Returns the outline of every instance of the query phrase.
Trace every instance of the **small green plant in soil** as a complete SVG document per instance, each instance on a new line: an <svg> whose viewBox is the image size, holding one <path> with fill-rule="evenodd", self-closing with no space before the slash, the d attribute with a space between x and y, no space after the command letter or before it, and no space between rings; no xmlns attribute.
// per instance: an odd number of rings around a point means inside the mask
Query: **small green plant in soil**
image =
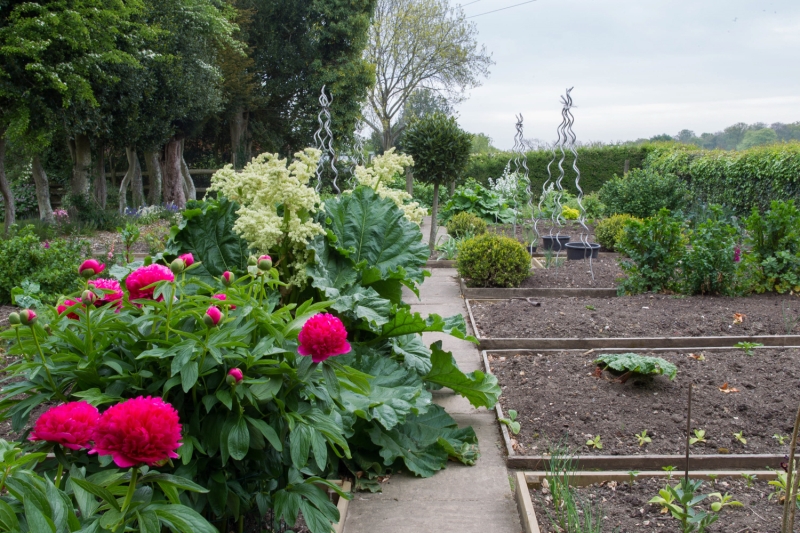
<svg viewBox="0 0 800 533"><path fill-rule="evenodd" d="M786 335L792 334L800 321L800 313L796 318L792 316L792 310L791 305L787 303L781 306L782 312L782 316Z"/></svg>
<svg viewBox="0 0 800 533"><path fill-rule="evenodd" d="M710 514L696 507L710 495L699 494L703 482L699 480L694 480L683 478L674 486L667 484L665 488L660 490L658 495L652 498L649 502L661 505L668 510L671 515L680 522L680 530L684 533L704 533L707 527L714 523L719 517L716 513Z"/></svg>
<svg viewBox="0 0 800 533"><path fill-rule="evenodd" d="M757 477L755 474L751 474L743 473L741 475L742 477L745 481L747 485L747 488L751 488L754 482L756 481Z"/></svg>
<svg viewBox="0 0 800 533"><path fill-rule="evenodd" d="M749 356L753 356L754 354L753 348L763 347L764 345L761 343L746 342L745 341L739 342L734 345L734 347L744 350L745 354Z"/></svg>
<svg viewBox="0 0 800 533"><path fill-rule="evenodd" d="M652 442L652 439L648 436L647 435L647 430L644 430L640 433L635 435L636 438L640 447Z"/></svg>
<svg viewBox="0 0 800 533"><path fill-rule="evenodd" d="M719 500L712 503L710 507L713 512L719 513L723 508L728 506L733 507L741 507L745 506L739 501L733 500L733 496L726 492L723 496L720 492L716 492L709 494L709 498L715 499Z"/></svg>
<svg viewBox="0 0 800 533"><path fill-rule="evenodd" d="M128 263L133 262L133 256L131 251L133 247L139 239L140 235L140 230L136 224L129 222L127 222L124 228L117 228L126 250L126 260Z"/></svg>
<svg viewBox="0 0 800 533"><path fill-rule="evenodd" d="M515 421L518 414L516 410L508 410L508 418L499 418L500 422L508 426L512 433L516 435L520 432L520 423Z"/></svg>
<svg viewBox="0 0 800 533"><path fill-rule="evenodd" d="M736 440L737 441L743 445L746 445L747 441L746 439L743 435L743 431L739 431L739 432L733 434L733 435Z"/></svg>
<svg viewBox="0 0 800 533"><path fill-rule="evenodd" d="M588 310L592 311L596 310L596 307L593 305L587 305L584 307Z"/></svg>
<svg viewBox="0 0 800 533"><path fill-rule="evenodd" d="M21 308L30 308L39 309L43 307L43 304L41 300L42 294L40 284L29 280L23 280L20 287L13 288L11 292L13 304Z"/></svg>
<svg viewBox="0 0 800 533"><path fill-rule="evenodd" d="M716 474L708 474L707 478L708 477L712 484L712 485L716 487L716 481L718 477L718 475Z"/></svg>
<svg viewBox="0 0 800 533"><path fill-rule="evenodd" d="M778 434L773 434L772 438L777 440L779 445L785 445L785 444L789 437L787 436L782 435Z"/></svg>
<svg viewBox="0 0 800 533"><path fill-rule="evenodd" d="M627 472L627 473L629 477L629 485L633 486L635 477L638 476L639 472L640 471L632 470Z"/></svg>
<svg viewBox="0 0 800 533"><path fill-rule="evenodd" d="M671 480L672 478L673 472L677 470L677 466L666 466L662 467L662 470L668 473L668 479Z"/></svg>
<svg viewBox="0 0 800 533"><path fill-rule="evenodd" d="M596 436L591 437L586 441L586 445L594 449L599 449L597 450L603 449L603 445L601 441L601 437L600 435L596 435Z"/></svg>
<svg viewBox="0 0 800 533"><path fill-rule="evenodd" d="M551 492L554 511L547 510L548 516L555 530L564 532L585 533L602 533L603 511L591 502L585 502L578 499L573 489L569 483L577 469L574 460L567 455L567 450L559 448L551 451L547 480Z"/></svg>
<svg viewBox="0 0 800 533"><path fill-rule="evenodd" d="M689 444L692 445L699 443L706 443L707 441L705 437L707 431L700 429L694 429L694 437L689 437Z"/></svg>
<svg viewBox="0 0 800 533"><path fill-rule="evenodd" d="M437 260L455 260L458 254L458 248L462 240L461 239L457 239L448 235L449 236L444 236L436 246L436 249L440 254Z"/></svg>
<svg viewBox="0 0 800 533"><path fill-rule="evenodd" d="M768 482L769 485L775 487L774 492L767 497L771 500L776 499L781 502L786 496L787 490L787 472L777 472L777 478ZM800 493L796 496L798 508L800 508Z"/></svg>
<svg viewBox="0 0 800 533"><path fill-rule="evenodd" d="M625 353L621 354L610 354L602 355L593 361L604 370L610 369L614 372L621 374L618 379L620 382L624 382L631 377L651 377L659 375L666 375L670 380L674 380L677 374L677 367L673 364L659 357L642 356L635 353Z"/></svg>

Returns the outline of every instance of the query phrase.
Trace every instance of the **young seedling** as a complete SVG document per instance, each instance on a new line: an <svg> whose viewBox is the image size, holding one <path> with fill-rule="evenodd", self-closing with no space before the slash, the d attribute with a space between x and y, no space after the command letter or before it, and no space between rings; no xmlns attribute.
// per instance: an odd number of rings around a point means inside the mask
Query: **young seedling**
<svg viewBox="0 0 800 533"><path fill-rule="evenodd" d="M637 439L638 443L640 447L644 446L644 445L652 442L651 438L647 436L647 430L643 430L640 434L636 434L635 436Z"/></svg>
<svg viewBox="0 0 800 533"><path fill-rule="evenodd" d="M665 514L670 511L671 508L674 504L675 497L667 488L663 488L665 489L660 489L658 495L650 499L648 503L654 503L662 506L661 513Z"/></svg>
<svg viewBox="0 0 800 533"><path fill-rule="evenodd" d="M507 425L514 435L517 435L520 431L520 423L516 422L517 414L515 410L510 409L508 412L509 418L499 418L500 422Z"/></svg>
<svg viewBox="0 0 800 533"><path fill-rule="evenodd" d="M743 431L739 431L741 432L734 433L733 435L737 441L741 443L742 445L746 445L747 441L745 437L743 435Z"/></svg>
<svg viewBox="0 0 800 533"><path fill-rule="evenodd" d="M751 488L754 482L756 481L757 477L755 474L751 474L743 473L741 475L743 479L745 479L747 487L747 488Z"/></svg>
<svg viewBox="0 0 800 533"><path fill-rule="evenodd" d="M589 440L587 440L586 445L592 448L597 449L603 449L603 446L601 440L601 436L599 435L595 435L597 436L592 437L591 436Z"/></svg>
<svg viewBox="0 0 800 533"><path fill-rule="evenodd" d="M631 470L633 471L628 471L627 473L629 476L629 485L633 487L634 482L634 478L639 474L639 471Z"/></svg>
<svg viewBox="0 0 800 533"><path fill-rule="evenodd" d="M596 307L593 305L586 305L585 307L587 310L594 311L596 310Z"/></svg>
<svg viewBox="0 0 800 533"><path fill-rule="evenodd" d="M778 434L774 434L772 438L777 440L780 446L781 445L785 445L787 440L790 437Z"/></svg>
<svg viewBox="0 0 800 533"><path fill-rule="evenodd" d="M744 350L745 354L749 356L753 356L754 354L753 349L755 348L765 346L761 343L743 342L739 342L734 345L734 347Z"/></svg>
<svg viewBox="0 0 800 533"><path fill-rule="evenodd" d="M648 503L655 503L663 506L662 513L666 510L676 519L680 521L680 530L685 533L703 532L718 519L718 515L706 513L696 506L709 496L698 493L703 481L684 478L674 486L668 485L659 491L659 495L651 499Z"/></svg>
<svg viewBox="0 0 800 533"><path fill-rule="evenodd" d="M705 430L700 429L696 429L694 432L695 437L690 437L689 442L691 446L697 443L706 443L705 434L706 434Z"/></svg>
<svg viewBox="0 0 800 533"><path fill-rule="evenodd" d="M719 500L711 504L711 510L714 512L719 513L723 507L729 506L734 507L743 507L743 504L741 502L733 500L733 496L728 493L722 494L718 492L709 494L709 497L715 499Z"/></svg>
<svg viewBox="0 0 800 533"><path fill-rule="evenodd" d="M708 474L708 476L707 476L714 486L715 486L716 480L718 477L718 475L716 474Z"/></svg>
<svg viewBox="0 0 800 533"><path fill-rule="evenodd" d="M661 468L663 469L661 470L668 472L668 480L672 480L672 473L677 470L677 466L666 466Z"/></svg>

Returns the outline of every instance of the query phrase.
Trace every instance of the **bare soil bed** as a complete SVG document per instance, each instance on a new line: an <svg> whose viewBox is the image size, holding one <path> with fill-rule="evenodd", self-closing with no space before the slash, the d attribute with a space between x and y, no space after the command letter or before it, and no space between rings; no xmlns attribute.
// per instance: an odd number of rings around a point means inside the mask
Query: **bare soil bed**
<svg viewBox="0 0 800 533"><path fill-rule="evenodd" d="M542 247L541 237L550 235L552 229L552 235L567 235L571 237L571 242L579 242L581 233L585 233L583 227L576 221L567 221L564 226L559 227L548 220L538 220L537 229L540 236L538 245ZM501 235L511 237L513 232L513 225L509 224L493 224L488 226L488 231ZM519 222L516 229L516 237L519 242L527 244L525 236L525 229L530 230L530 222L523 227ZM596 242L594 234L594 224L586 223L589 230L589 241Z"/></svg>
<svg viewBox="0 0 800 533"><path fill-rule="evenodd" d="M778 454L787 452L788 444L780 445L774 435L791 435L795 412L800 398L800 349L756 349L750 357L742 350L697 352L692 354L679 351L653 354L675 364L679 370L674 382L663 376L646 379L632 378L623 383L608 371L601 372L593 362L593 355L579 352L554 352L538 354L489 354L491 371L497 376L503 392L500 401L505 412L512 409L517 411L522 431L515 437L519 455L540 455L559 442L588 455L683 454L685 449L686 408L688 383L693 383L692 428L706 430L706 442L693 444L691 454ZM587 440L597 435L601 436L602 450L587 446ZM635 435L645 430L651 442L640 447ZM747 442L743 444L733 436L741 430ZM722 392L725 385L737 392Z"/></svg>
<svg viewBox="0 0 800 533"><path fill-rule="evenodd" d="M662 531L666 533L680 532L679 522L669 514L662 514L660 505L647 503L667 484L666 480L654 478L637 479L632 487L629 483L608 482L575 489L579 501L595 503L603 514L603 531L623 533L637 533L643 531ZM716 492L732 494L733 499L742 503L743 507L724 507L719 514L719 519L706 530L710 533L718 532L733 533L777 533L780 529L782 506L776 498L768 499L774 489L765 482L756 480L749 488L745 480L738 478L719 478L714 483L705 481L701 489L702 495ZM556 531L547 515L553 513L553 505L547 489L529 489L540 527L543 532ZM708 498L698 506L709 513L710 503L717 500ZM678 481L677 476L670 482L674 486Z"/></svg>
<svg viewBox="0 0 800 533"><path fill-rule="evenodd" d="M785 335L800 333L800 297L787 295L757 295L746 297L731 297L648 295L642 295L606 298L565 297L537 299L538 307L525 300L506 300L498 302L471 301L473 315L481 335L488 338L555 338L646 337L676 336L681 337L714 336ZM744 315L738 324L736 313Z"/></svg>
<svg viewBox="0 0 800 533"><path fill-rule="evenodd" d="M532 275L522 282L521 288L616 288L616 279L624 276L617 262L619 255L603 253L597 259L587 260L569 260L559 261L557 267L554 263L550 268L534 269ZM565 252L561 251L560 257L564 258ZM544 263L543 259L539 258L540 263Z"/></svg>

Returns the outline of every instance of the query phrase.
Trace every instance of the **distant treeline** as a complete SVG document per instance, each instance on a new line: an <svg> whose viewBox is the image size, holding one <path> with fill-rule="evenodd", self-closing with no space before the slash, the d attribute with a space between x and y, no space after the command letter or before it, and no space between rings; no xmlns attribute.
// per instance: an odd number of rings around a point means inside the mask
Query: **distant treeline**
<svg viewBox="0 0 800 533"><path fill-rule="evenodd" d="M714 133L703 133L697 137L694 131L686 129L682 130L675 136L664 134L636 141L638 143L642 143L674 140L683 144L688 144L710 150L716 149L729 150L744 150L759 146L764 146L781 142L800 141L800 121L789 124L777 122L770 125L761 122L752 124L738 123L728 127L721 131Z"/></svg>

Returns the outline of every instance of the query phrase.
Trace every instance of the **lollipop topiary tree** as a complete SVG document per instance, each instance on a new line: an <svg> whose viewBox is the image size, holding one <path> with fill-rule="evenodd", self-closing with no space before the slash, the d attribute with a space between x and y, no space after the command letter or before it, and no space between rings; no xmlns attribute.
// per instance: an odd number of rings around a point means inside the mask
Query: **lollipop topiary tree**
<svg viewBox="0 0 800 533"><path fill-rule="evenodd" d="M434 193L431 212L432 224L429 246L432 254L435 244L436 237L439 191L439 187L456 179L464 170L469 160L472 136L460 128L454 118L438 113L433 113L413 122L406 131L404 141L405 150L413 157L415 164L415 176L418 180L434 185Z"/></svg>

